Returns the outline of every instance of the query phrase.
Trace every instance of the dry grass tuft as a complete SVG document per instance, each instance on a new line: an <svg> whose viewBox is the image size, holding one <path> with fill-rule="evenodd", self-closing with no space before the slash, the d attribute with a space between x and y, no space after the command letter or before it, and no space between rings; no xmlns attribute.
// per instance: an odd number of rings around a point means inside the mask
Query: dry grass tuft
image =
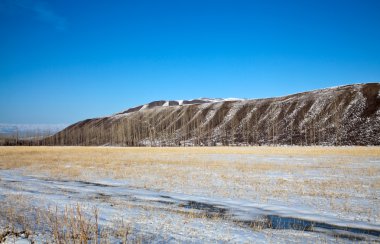
<svg viewBox="0 0 380 244"><path fill-rule="evenodd" d="M110 238L119 238L123 244L127 242L130 231L129 226L124 223L114 223L119 228L104 228L99 225L99 213L97 208L93 208L92 211L85 211L86 207L79 204L66 206L63 210L56 206L52 207L47 206L39 208L33 207L28 198L20 195L8 195L6 199L1 201L2 207L0 210L0 225L3 229L0 229L0 243L4 242L8 237L16 238L21 236L31 241L37 242L58 243L93 243L97 244L106 243L110 243Z"/></svg>

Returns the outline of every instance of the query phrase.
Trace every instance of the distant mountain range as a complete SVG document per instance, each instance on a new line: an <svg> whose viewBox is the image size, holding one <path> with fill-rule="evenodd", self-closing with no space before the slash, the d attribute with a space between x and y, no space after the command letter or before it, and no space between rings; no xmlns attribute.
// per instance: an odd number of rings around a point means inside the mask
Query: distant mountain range
<svg viewBox="0 0 380 244"><path fill-rule="evenodd" d="M230 145L380 145L380 83L367 83L342 86L300 93L281 97L262 99L217 99L203 98L191 100L161 100L138 106L107 117L89 119L75 123L55 134L33 143L21 139L17 144L62 145L137 146L207 146Z"/></svg>
<svg viewBox="0 0 380 244"><path fill-rule="evenodd" d="M0 123L0 136L3 137L19 137L20 139L24 138L37 137L52 135L60 131L66 127L68 126L65 124L8 124Z"/></svg>

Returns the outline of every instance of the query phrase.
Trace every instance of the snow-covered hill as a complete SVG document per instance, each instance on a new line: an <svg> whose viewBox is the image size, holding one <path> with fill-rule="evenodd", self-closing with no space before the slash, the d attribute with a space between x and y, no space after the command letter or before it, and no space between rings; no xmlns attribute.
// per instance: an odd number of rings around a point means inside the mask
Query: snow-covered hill
<svg viewBox="0 0 380 244"><path fill-rule="evenodd" d="M195 145L259 145L266 144L291 145L380 145L380 83L368 83L343 86L301 93L282 97L246 100L242 99L213 99L203 98L191 100L161 100L138 106L107 117L90 119L76 123L42 142L46 144L63 145L108 145L131 146L172 146Z"/></svg>

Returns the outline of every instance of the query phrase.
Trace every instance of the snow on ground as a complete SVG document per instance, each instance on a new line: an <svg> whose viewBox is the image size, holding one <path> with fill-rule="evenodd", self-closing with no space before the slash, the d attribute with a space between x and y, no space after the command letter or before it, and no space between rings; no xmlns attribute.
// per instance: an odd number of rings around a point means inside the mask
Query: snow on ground
<svg viewBox="0 0 380 244"><path fill-rule="evenodd" d="M380 241L380 225L356 221L343 220L328 216L323 216L301 209L293 209L285 206L256 203L245 200L217 198L166 192L160 192L130 187L125 180L98 179L90 182L84 181L61 181L48 178L22 175L20 170L1 170L0 175L1 196L22 195L34 200L30 203L37 207L41 204L56 206L63 210L66 206L84 202L90 210L94 205L99 209L100 217L100 224L104 226L112 226L113 221L121 218L130 223L135 233L153 235L151 241L158 241L190 242L200 240L210 242L222 241L233 242L253 242L282 241L290 238L321 241L322 240L334 240L340 232L344 232L346 237ZM262 230L251 228L253 224L262 225ZM197 215L203 217L192 217Z"/></svg>
<svg viewBox="0 0 380 244"><path fill-rule="evenodd" d="M366 168L375 170L379 162L379 158L354 158L343 156L302 157L218 154L204 155L205 162L239 162L244 161L248 164L258 164L257 168L272 164L280 165L286 170L273 170L253 172L237 165L228 169L228 175L224 170L221 178L217 168L205 173L205 168L197 170L191 166L182 166L184 171L188 172L188 179L183 179L182 185L173 179L174 184L154 181L159 175L146 175L136 178L129 176L119 179L89 175L80 179L58 179L46 174L30 172L20 169L0 170L0 203L4 206L15 204L9 200L9 196L22 196L38 209L44 206L56 206L60 209L83 202L88 210L98 207L100 215L100 225L112 228L114 222L121 218L129 224L132 230L131 238L138 236L145 236L147 242L220 242L253 242L257 243L293 241L301 242L370 241L380 241L379 199L380 191L371 189L367 192L357 190L355 173ZM350 169L353 175L345 175L352 180L352 190L346 186L331 193L328 185L321 184L316 186L316 192L301 193L310 188L303 188L300 184L300 193L290 191L293 195L264 196L266 192L275 192L273 188L286 192L287 187L293 187L301 182L313 181L317 182L339 182L345 180L340 168L333 170L327 167L329 160L340 160L347 163L342 166ZM379 176L375 172L366 178L360 175L362 184L369 186L379 181ZM225 178L243 177L246 181L246 185L239 181L233 184L228 183ZM335 198L332 205L317 192L324 191ZM171 171L170 165L156 163L157 171ZM295 164L300 168L307 169L297 172L286 168L286 164ZM250 183L250 176L264 182L258 188ZM199 183L199 174L208 177L207 187ZM347 210L336 207L342 201ZM76 166L70 163L63 167L71 168ZM5 223L0 222L0 226L4 227ZM280 185L274 182L282 181ZM17 237L19 241L24 237Z"/></svg>
<svg viewBox="0 0 380 244"><path fill-rule="evenodd" d="M340 237L344 241L360 240L371 241L380 241L380 225L377 220L373 222L358 220L356 215L348 216L338 212L332 212L326 207L324 212L305 204L296 197L287 203L273 199L265 201L249 200L249 197L226 197L207 195L207 191L202 193L201 189L195 189L193 194L180 193L179 189L170 192L138 187L134 186L134 182L128 179L94 178L90 180L64 180L52 179L49 175L29 174L19 169L0 171L0 201L6 204L7 196L22 195L31 200L30 204L36 207L44 205L57 206L61 209L79 203L85 203L91 210L95 205L100 211L100 225L111 227L113 222L120 217L129 223L135 235L149 236L149 241L156 242L192 242L201 240L208 242L224 241L229 242L280 242L287 240L312 242L333 241ZM290 173L271 171L266 177L276 178L280 176L287 181L295 177L303 177L313 179L323 179L325 175L318 175L317 171L311 171L302 176L297 176ZM287 162L290 158L277 156L261 158L261 160L270 163ZM293 161L314 163L321 159L299 158L293 158ZM358 193L357 198L350 199L359 205L366 204ZM378 163L378 159L369 159L369 165ZM215 184L224 187L223 182L215 178ZM223 155L224 159L230 157L232 161L236 155ZM251 156L253 160L257 160L257 156ZM318 198L312 198L311 201L318 201ZM343 193L351 189L342 189ZM217 160L221 155L214 155ZM377 208L380 206L371 206Z"/></svg>

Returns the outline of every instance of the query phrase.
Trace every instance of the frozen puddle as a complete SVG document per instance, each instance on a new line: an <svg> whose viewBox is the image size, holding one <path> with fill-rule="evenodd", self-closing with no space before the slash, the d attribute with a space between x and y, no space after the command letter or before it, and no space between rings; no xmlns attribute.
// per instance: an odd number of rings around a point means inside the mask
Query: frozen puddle
<svg viewBox="0 0 380 244"><path fill-rule="evenodd" d="M244 200L237 200L189 195L179 193L161 192L130 187L126 181L108 180L80 181L57 180L32 176L25 176L16 170L1 170L0 175L0 200L11 194L19 194L40 199L48 204L63 207L69 204L82 203L98 207L100 214L101 225L107 225L117 216L131 221L135 230L151 235L157 235L156 239L170 241L192 241L191 232L197 238L204 238L213 241L234 241L265 240L268 233L275 233L270 237L278 240L290 238L290 232L294 237L300 234L301 238L318 237L323 236L324 240L334 240L338 238L347 241L373 241L380 242L380 225L356 221L339 219L332 216L322 216L306 210L294 209L285 206L261 204ZM226 227L230 230L227 237L223 231ZM192 215L192 220L183 216ZM215 226L223 224L219 229ZM142 213L146 218L141 218Z"/></svg>

